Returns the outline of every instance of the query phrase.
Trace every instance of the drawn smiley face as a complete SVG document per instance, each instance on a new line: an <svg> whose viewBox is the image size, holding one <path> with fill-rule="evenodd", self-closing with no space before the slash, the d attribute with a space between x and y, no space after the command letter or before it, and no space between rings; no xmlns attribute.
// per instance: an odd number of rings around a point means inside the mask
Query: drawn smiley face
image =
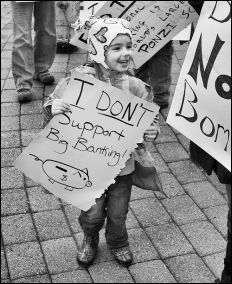
<svg viewBox="0 0 232 284"><path fill-rule="evenodd" d="M47 160L43 162L42 166L43 170L48 177L50 182L53 183L55 182L66 186L65 189L72 191L75 189L82 189L85 187L89 187L93 185L89 179L87 167L86 169L79 169L63 163L53 160Z"/></svg>

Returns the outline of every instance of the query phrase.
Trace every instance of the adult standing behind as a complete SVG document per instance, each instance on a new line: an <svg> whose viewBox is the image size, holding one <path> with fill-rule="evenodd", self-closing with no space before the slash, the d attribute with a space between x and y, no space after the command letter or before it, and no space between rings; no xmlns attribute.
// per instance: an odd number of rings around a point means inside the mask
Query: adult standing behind
<svg viewBox="0 0 232 284"><path fill-rule="evenodd" d="M54 78L48 71L54 60L56 52L56 32L55 9L55 1L11 1L13 20L13 31L14 35L12 57L12 72L18 94L18 101L22 103L29 102L32 98L32 93L33 79L37 80L44 84L50 84L54 82ZM34 14L34 32L35 30L34 47L32 44L31 28L32 24L32 17Z"/></svg>
<svg viewBox="0 0 232 284"><path fill-rule="evenodd" d="M137 71L136 76L153 87L154 93L154 102L159 105L161 110L162 109L169 107L170 92L171 80L172 80L171 76L172 58L174 50L172 43L172 41L170 41L163 47L154 55Z"/></svg>

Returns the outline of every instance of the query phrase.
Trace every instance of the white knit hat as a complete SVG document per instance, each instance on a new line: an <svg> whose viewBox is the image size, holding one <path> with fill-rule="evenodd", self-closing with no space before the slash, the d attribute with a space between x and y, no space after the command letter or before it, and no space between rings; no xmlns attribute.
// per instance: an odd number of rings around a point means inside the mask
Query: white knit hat
<svg viewBox="0 0 232 284"><path fill-rule="evenodd" d="M118 18L96 18L92 16L88 19L78 19L75 24L72 25L74 31L78 34L83 27L88 30L88 48L90 57L93 61L102 64L106 69L110 69L109 68L106 63L105 54L109 46L114 39L119 35L126 34L132 39L132 34L130 30L130 23L124 19ZM75 35L70 43L75 44Z"/></svg>

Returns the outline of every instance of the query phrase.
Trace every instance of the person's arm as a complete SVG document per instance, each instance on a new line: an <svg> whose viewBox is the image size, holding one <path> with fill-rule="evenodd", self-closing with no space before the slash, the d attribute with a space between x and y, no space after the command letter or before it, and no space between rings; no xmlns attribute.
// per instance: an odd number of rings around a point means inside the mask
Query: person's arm
<svg viewBox="0 0 232 284"><path fill-rule="evenodd" d="M49 96L45 102L43 106L44 120L46 125L48 121L50 121L53 116L52 111L52 107L53 101L57 99L61 99L63 95L63 93L70 79L70 77L66 77L68 78L64 78L60 79L55 89Z"/></svg>

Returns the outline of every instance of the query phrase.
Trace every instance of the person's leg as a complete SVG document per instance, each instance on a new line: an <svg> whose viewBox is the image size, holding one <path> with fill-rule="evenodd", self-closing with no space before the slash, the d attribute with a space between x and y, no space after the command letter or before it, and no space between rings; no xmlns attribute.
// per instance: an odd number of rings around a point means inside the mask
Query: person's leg
<svg viewBox="0 0 232 284"><path fill-rule="evenodd" d="M106 200L107 212L107 219L106 230L105 234L107 243L115 257L118 262L124 265L128 265L132 263L133 256L129 248L128 234L126 227L126 222L129 204L131 192L132 184L132 175L127 175L125 176L120 176L116 178L116 182L110 186L107 192Z"/></svg>
<svg viewBox="0 0 232 284"><path fill-rule="evenodd" d="M148 66L149 78L147 83L151 85L153 87L154 93L154 102L158 104L161 108L166 108L167 106L168 108L170 95L171 77L172 58L173 52L173 47L171 42L169 42L169 43L156 53L148 63Z"/></svg>
<svg viewBox="0 0 232 284"><path fill-rule="evenodd" d="M56 1L40 1L35 4L34 15L35 20L34 25L35 34L34 47L34 53L35 75L36 79L39 73L46 73L52 65L55 57L56 51L56 26L55 11L55 7ZM54 82L54 77L53 80ZM50 83L52 82L47 82Z"/></svg>
<svg viewBox="0 0 232 284"><path fill-rule="evenodd" d="M99 232L102 228L103 227L106 216L105 201L105 194L103 194L100 198L96 199L96 204L91 207L88 211L84 211L82 210L80 215L79 218L79 222L82 228L84 233L87 235L95 235L99 233Z"/></svg>
<svg viewBox="0 0 232 284"><path fill-rule="evenodd" d="M31 35L31 26L32 18L34 3L16 3L15 1L11 1L13 20L13 29L14 37L13 41L12 60L12 71L13 77L15 82L16 90L25 89L31 89L33 82L34 65L33 56L33 51Z"/></svg>
<svg viewBox="0 0 232 284"><path fill-rule="evenodd" d="M106 215L105 204L105 193L100 198L96 200L96 204L87 211L81 211L79 218L79 222L83 230L84 234L84 238L80 247L78 247L77 255L77 259L80 264L87 267L93 262L96 256L97 252L98 245L99 239L99 232L101 229L103 227Z"/></svg>

